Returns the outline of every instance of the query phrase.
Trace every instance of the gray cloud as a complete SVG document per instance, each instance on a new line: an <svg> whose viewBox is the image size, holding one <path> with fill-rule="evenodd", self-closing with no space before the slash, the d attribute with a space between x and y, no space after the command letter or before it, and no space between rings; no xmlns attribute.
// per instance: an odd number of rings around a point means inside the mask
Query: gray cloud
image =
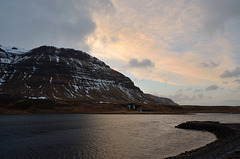
<svg viewBox="0 0 240 159"><path fill-rule="evenodd" d="M107 42L107 37L105 36L104 35L101 39L102 42L105 43Z"/></svg>
<svg viewBox="0 0 240 159"><path fill-rule="evenodd" d="M189 91L194 90L191 88L188 88L184 90Z"/></svg>
<svg viewBox="0 0 240 159"><path fill-rule="evenodd" d="M118 37L114 36L112 38L111 36L111 41L114 42L114 43L119 41L120 39Z"/></svg>
<svg viewBox="0 0 240 159"><path fill-rule="evenodd" d="M224 105L231 106L240 106L240 100L227 100L220 102Z"/></svg>
<svg viewBox="0 0 240 159"><path fill-rule="evenodd" d="M190 101L199 100L213 98L209 96L206 96L202 93L198 93L194 95L191 96L187 95L186 95L182 92L177 91L175 95L170 95L169 98L172 99L177 102L186 101Z"/></svg>
<svg viewBox="0 0 240 159"><path fill-rule="evenodd" d="M234 89L228 89L228 91L232 92L236 92L234 93L239 92L240 92L240 86L239 86Z"/></svg>
<svg viewBox="0 0 240 159"><path fill-rule="evenodd" d="M215 85L211 85L209 86L204 90L208 91L211 91L219 89L219 86Z"/></svg>
<svg viewBox="0 0 240 159"><path fill-rule="evenodd" d="M170 95L169 98L177 102L186 101L191 101L196 100L196 96L194 94L191 98L190 96L179 93L178 93L174 95Z"/></svg>
<svg viewBox="0 0 240 159"><path fill-rule="evenodd" d="M202 1L198 1L199 4L202 9L202 14L204 15L203 24L204 31L210 35L212 35L216 33L217 32L223 32L227 23L231 20L239 20L240 16L240 9L239 11L240 1L238 0L200 0Z"/></svg>
<svg viewBox="0 0 240 159"><path fill-rule="evenodd" d="M196 89L198 88L194 89L193 93L194 91L195 93L198 92L203 92L203 90L201 89Z"/></svg>
<svg viewBox="0 0 240 159"><path fill-rule="evenodd" d="M39 1L25 0L17 1L19 0L12 0L10 1L4 1L0 2L0 22L1 20L0 31L1 41L3 45L15 45L23 47L30 48L45 44L66 47L79 47L84 50L90 50L89 46L85 42L86 38L95 31L96 25L92 17L94 12L99 12L102 14L106 14L106 11L110 11L113 7L112 3L108 0L71 0L67 1L63 0L43 0Z"/></svg>
<svg viewBox="0 0 240 159"><path fill-rule="evenodd" d="M110 38L106 36L102 36L104 37L101 37L101 42L105 44L110 42L115 43L121 40L117 37L115 36L113 36Z"/></svg>
<svg viewBox="0 0 240 159"><path fill-rule="evenodd" d="M234 80L233 82L238 83L240 84L240 79L236 79L238 80Z"/></svg>
<svg viewBox="0 0 240 159"><path fill-rule="evenodd" d="M240 67L236 67L235 69L231 71L227 70L226 70L219 76L222 78L238 77L240 77Z"/></svg>
<svg viewBox="0 0 240 159"><path fill-rule="evenodd" d="M198 96L198 98L202 99L203 97L204 99L204 95L201 93L199 93Z"/></svg>
<svg viewBox="0 0 240 159"><path fill-rule="evenodd" d="M137 59L133 58L129 60L128 65L129 67L136 68L147 68L154 67L154 63L149 59L144 59L141 61L140 61Z"/></svg>
<svg viewBox="0 0 240 159"><path fill-rule="evenodd" d="M207 68L213 68L218 66L220 65L211 61L212 62L208 63L204 62L200 64L202 67Z"/></svg>

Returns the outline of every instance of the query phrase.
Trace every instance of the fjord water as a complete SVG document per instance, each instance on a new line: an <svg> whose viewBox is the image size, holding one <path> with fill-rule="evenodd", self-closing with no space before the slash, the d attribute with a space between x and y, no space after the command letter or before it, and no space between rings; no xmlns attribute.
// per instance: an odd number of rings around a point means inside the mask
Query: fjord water
<svg viewBox="0 0 240 159"><path fill-rule="evenodd" d="M225 123L240 123L240 116L231 114L207 114L185 115L96 115L70 114L63 114L59 115L0 115L0 156L5 159L12 158L26 159L31 158L72 159L115 159L119 158L132 159L146 158L151 159L157 159L171 156L203 146L215 140L215 136L212 133L178 129L173 127L183 122L190 121L204 121L208 120L215 121L219 121Z"/></svg>

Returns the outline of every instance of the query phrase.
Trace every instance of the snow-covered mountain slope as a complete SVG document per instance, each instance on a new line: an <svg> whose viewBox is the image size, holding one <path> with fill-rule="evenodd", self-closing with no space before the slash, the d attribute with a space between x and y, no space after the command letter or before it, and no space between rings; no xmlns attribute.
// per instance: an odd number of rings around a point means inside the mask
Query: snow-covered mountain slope
<svg viewBox="0 0 240 159"><path fill-rule="evenodd" d="M28 52L29 50L22 48L10 46L4 46L0 45L0 52L2 50L6 52L11 53L20 54Z"/></svg>
<svg viewBox="0 0 240 159"><path fill-rule="evenodd" d="M21 48L14 47L10 46L5 47L5 46L0 45L0 63L10 63L14 62L15 58L18 57L19 54L23 54L29 51L30 50L28 50Z"/></svg>
<svg viewBox="0 0 240 159"><path fill-rule="evenodd" d="M40 98L41 99L64 100L85 100L99 102L129 102L148 103L155 102L146 95L137 87L134 84L129 78L111 68L103 62L94 57L93 57L86 53L72 49L68 49L45 46L38 47L29 51L22 49L18 49L13 48L0 46L0 93L34 99ZM160 105L164 103L158 101Z"/></svg>

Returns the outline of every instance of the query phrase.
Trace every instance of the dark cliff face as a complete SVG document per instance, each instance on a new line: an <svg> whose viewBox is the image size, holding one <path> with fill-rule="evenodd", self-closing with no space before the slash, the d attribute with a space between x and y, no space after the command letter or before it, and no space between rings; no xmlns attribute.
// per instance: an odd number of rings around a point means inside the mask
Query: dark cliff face
<svg viewBox="0 0 240 159"><path fill-rule="evenodd" d="M43 46L24 52L17 52L17 48L11 48L8 50L0 49L0 93L34 99L38 98L42 99L63 100L88 100L95 101L118 102L136 102L147 103L151 100L137 87L134 84L129 78L111 68L103 62L94 57L93 57L86 53L72 49L59 48L48 46Z"/></svg>

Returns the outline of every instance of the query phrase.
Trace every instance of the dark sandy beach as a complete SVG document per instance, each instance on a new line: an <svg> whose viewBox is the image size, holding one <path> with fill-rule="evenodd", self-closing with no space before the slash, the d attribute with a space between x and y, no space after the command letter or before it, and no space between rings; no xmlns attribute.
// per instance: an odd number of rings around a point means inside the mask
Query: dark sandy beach
<svg viewBox="0 0 240 159"><path fill-rule="evenodd" d="M193 121L189 122L183 123L175 127L177 128L194 130L207 131L212 133L216 135L217 139L217 140L205 146L191 151L185 152L176 156L172 157L168 157L167 159L231 159L240 158L240 124L222 124L218 122L214 122L208 121L200 122Z"/></svg>

